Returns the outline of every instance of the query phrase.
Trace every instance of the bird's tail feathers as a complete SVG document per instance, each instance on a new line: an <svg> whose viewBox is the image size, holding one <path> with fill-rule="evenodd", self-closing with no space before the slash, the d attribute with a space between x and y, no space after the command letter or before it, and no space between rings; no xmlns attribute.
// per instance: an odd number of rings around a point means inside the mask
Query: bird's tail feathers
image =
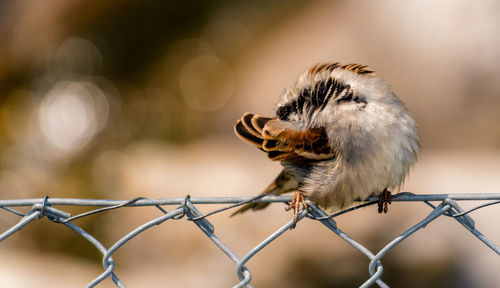
<svg viewBox="0 0 500 288"><path fill-rule="evenodd" d="M295 177L284 170L283 170L269 186L261 192L261 194L280 195L298 189L299 183ZM243 213L249 210L257 211L266 208L271 203L256 202L254 203L248 203L244 205L232 214L230 215L232 216Z"/></svg>

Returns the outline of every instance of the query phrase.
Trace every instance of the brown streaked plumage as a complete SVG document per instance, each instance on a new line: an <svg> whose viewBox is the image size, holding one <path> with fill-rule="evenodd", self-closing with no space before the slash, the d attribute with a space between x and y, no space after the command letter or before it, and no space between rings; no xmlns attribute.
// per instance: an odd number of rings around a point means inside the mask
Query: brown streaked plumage
<svg viewBox="0 0 500 288"><path fill-rule="evenodd" d="M283 93L277 106L275 117L264 117L246 112L235 125L235 133L241 139L265 152L271 160L280 162L284 168L278 177L262 192L277 195L295 190L293 200L288 209L294 208L294 224L297 220L300 205L306 206L303 193L313 202L324 207L345 208L357 200L364 200L370 196L380 194L379 211L387 212L387 206L390 202L390 194L387 188L398 188L403 182L411 166L416 162L420 149L420 144L416 124L404 105L385 82L375 76L374 71L365 65L357 64L324 63L313 66L304 72L293 85ZM249 203L233 214L241 213L250 209L256 210L264 208L268 204L256 203Z"/></svg>
<svg viewBox="0 0 500 288"><path fill-rule="evenodd" d="M333 63L320 63L315 65L308 69L307 73L310 75L326 72L330 72L337 68L339 68L359 74L371 74L373 77L375 74L374 70L370 69L368 66L360 64L345 64L343 65L337 62Z"/></svg>
<svg viewBox="0 0 500 288"><path fill-rule="evenodd" d="M268 154L269 158L274 161L298 161L303 162L329 159L335 156L332 148L328 146L324 129L317 128L302 130L298 130L289 125L284 121L274 118L264 117L248 113L245 113L240 120L238 120L234 128L236 135L244 141L259 148Z"/></svg>

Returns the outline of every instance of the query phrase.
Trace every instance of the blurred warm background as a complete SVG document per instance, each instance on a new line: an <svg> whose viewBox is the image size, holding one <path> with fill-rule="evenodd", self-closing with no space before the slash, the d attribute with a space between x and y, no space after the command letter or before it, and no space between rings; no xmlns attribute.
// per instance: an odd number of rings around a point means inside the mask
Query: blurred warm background
<svg viewBox="0 0 500 288"><path fill-rule="evenodd" d="M418 121L423 142L423 154L403 190L418 193L500 193L500 4L496 1L226 1L60 1L0 1L0 199L52 197L130 199L139 196L158 198L193 196L246 196L258 194L280 171L280 166L267 160L263 154L238 140L232 133L232 124L245 111L270 115L281 91L311 64L324 61L368 63L391 85ZM238 282L233 264L195 226L182 220L159 225L127 244L115 254L117 275L129 287L228 287ZM394 287L498 287L500 258L452 219L442 217L394 249L384 259L384 281ZM356 287L368 278L368 260L318 223L306 219L291 233L287 233L248 262L255 287ZM69 229L41 219L0 244L0 275L3 287L82 287L102 272L99 254ZM389 215L379 216L372 207L337 218L339 226L370 249L377 250L431 211L422 203L393 203ZM210 217L218 236L240 257L292 217L278 203L265 211L229 218L230 211ZM76 222L110 247L114 241L160 213L156 209L128 208L80 219ZM479 230L500 244L499 206L471 213ZM19 219L4 211L0 215L0 227L3 232ZM100 287L114 287L108 278ZM199 207L206 212L215 207Z"/></svg>

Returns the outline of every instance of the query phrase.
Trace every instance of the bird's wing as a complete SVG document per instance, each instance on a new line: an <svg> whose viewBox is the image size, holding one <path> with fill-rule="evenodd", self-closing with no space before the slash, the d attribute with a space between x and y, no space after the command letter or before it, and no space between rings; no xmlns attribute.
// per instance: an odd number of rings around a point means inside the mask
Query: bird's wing
<svg viewBox="0 0 500 288"><path fill-rule="evenodd" d="M319 161L335 158L334 148L330 147L326 133L324 128L310 128L298 129L292 123L281 120L277 118L265 117L249 113L245 113L237 122L234 128L237 136L244 141L257 147L267 153L269 158L274 161L304 163Z"/></svg>

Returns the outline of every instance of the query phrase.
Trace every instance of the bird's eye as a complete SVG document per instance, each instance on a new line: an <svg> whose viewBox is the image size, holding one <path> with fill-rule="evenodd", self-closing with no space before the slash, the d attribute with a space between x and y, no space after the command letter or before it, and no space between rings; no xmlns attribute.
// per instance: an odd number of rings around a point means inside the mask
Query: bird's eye
<svg viewBox="0 0 500 288"><path fill-rule="evenodd" d="M353 98L353 94L354 93L350 92L348 93L342 97L336 100L337 104L339 104L343 102L348 102L352 100Z"/></svg>

